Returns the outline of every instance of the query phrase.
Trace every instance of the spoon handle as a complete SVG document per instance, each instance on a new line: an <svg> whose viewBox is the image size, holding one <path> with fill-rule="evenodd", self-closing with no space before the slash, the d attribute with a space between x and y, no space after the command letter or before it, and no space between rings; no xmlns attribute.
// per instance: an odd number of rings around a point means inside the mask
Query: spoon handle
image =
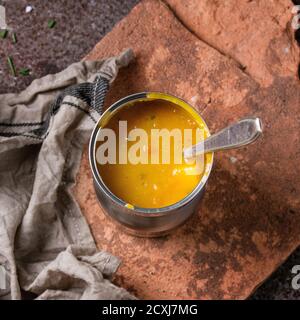
<svg viewBox="0 0 300 320"><path fill-rule="evenodd" d="M202 153L207 153L215 151L230 149L236 148L244 146L253 142L261 135L262 131L262 126L261 122L259 118L248 118L250 119L245 119L238 122L225 128L217 133L212 135L205 140L204 143L202 142L184 150L184 157L189 158Z"/></svg>

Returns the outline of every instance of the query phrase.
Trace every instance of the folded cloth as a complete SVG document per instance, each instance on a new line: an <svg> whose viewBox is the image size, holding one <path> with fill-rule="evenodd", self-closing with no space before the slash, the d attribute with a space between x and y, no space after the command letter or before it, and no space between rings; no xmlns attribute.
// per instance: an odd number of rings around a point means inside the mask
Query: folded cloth
<svg viewBox="0 0 300 320"><path fill-rule="evenodd" d="M120 67L127 66L134 56L130 49L125 51L119 56L100 61L84 61L73 64L60 73L36 80L25 90L19 94L8 94L0 95L0 254L0 299L21 299L23 291L35 294L38 299L134 299L127 291L112 284L109 280L119 265L119 260L107 253L98 251L87 224L71 192L79 167L83 146L88 140L90 133L101 113L105 96L110 84L115 78Z"/></svg>

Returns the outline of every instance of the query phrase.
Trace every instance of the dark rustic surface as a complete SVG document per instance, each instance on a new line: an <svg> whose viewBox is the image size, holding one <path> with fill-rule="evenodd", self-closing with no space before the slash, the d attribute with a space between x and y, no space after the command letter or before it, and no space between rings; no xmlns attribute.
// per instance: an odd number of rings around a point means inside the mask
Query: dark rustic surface
<svg viewBox="0 0 300 320"><path fill-rule="evenodd" d="M10 0L1 2L7 7L7 24L17 33L18 43L12 44L9 37L4 40L0 39L0 92L16 92L26 87L34 78L59 71L71 63L80 59L111 29L116 22L129 12L138 0L89 1L85 0L77 1L66 1L60 0L43 2L36 0L32 1ZM261 298L277 299L286 298L299 298L299 292L294 291L291 287L291 269L293 265L300 264L299 249L252 297L256 299ZM14 59L16 67L29 67L32 71L31 76L13 78L9 73L6 61L6 55L11 55ZM56 20L57 24L53 29L48 29L47 20L51 18ZM26 4L30 4L35 8L31 13L25 14Z"/></svg>
<svg viewBox="0 0 300 320"><path fill-rule="evenodd" d="M0 38L0 93L11 92L15 92L25 88L34 79L49 74L58 72L70 64L79 60L88 52L92 49L95 44L113 27L115 23L128 13L139 0L112 0L108 1L104 0L64 0L46 1L34 0L30 1L20 0L11 0L1 1L0 2L6 7L7 25L16 32L18 41L16 45L12 43L10 35L4 40ZM31 75L27 77L19 76L15 78L11 76L9 70L6 59L7 55L12 56L16 67L21 68L26 67L32 70ZM55 28L49 29L47 23L49 19L54 19L56 22ZM33 8L32 13L25 13L25 7L30 4Z"/></svg>

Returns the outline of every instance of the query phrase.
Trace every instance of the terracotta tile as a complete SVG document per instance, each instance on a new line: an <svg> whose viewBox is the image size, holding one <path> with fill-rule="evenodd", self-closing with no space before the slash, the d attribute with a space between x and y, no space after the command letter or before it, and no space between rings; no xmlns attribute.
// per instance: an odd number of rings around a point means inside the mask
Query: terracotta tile
<svg viewBox="0 0 300 320"><path fill-rule="evenodd" d="M300 173L299 163L300 153L298 149L300 126L298 109L300 104L299 82L292 73L284 77L279 73L269 87L262 87L251 77L238 67L236 63L195 36L179 22L164 3L153 0L146 0L140 4L122 21L92 50L86 59L98 59L118 52L127 47L133 47L137 57L136 62L121 73L112 87L107 101L107 105L128 94L140 91L151 90L165 91L183 97L198 109L207 121L212 132L239 118L254 115L261 117L264 125L264 136L259 142L244 149L217 154L214 168L200 211L185 225L167 237L156 239L145 239L132 237L122 232L104 215L97 202L93 188L86 150L83 157L75 191L76 197L87 219L99 248L106 250L121 258L123 262L117 273L116 281L141 298L161 299L165 298L226 299L245 299L300 243L300 215L299 211Z"/></svg>
<svg viewBox="0 0 300 320"><path fill-rule="evenodd" d="M217 1L206 0L202 1L196 0L166 0L183 24L196 34L195 35L221 52L233 58L239 64L244 67L246 72L262 85L266 86L270 85L276 76L292 76L297 77L299 57L299 50L294 39L294 32L291 27L291 23L293 15L292 10L293 4L292 0L278 0L266 1L254 0L250 1L246 0L235 0Z"/></svg>

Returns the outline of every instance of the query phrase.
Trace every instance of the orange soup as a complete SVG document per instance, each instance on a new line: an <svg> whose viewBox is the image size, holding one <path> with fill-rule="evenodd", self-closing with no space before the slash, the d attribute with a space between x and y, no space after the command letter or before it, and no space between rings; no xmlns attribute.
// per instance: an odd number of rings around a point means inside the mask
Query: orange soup
<svg viewBox="0 0 300 320"><path fill-rule="evenodd" d="M170 159L169 163L161 163L162 153L162 145L158 151L160 163L151 163L150 160L153 152L158 152L151 146L151 129L166 129L170 131L174 129L178 129L183 133L183 129L192 129L193 134L186 147L199 141L195 131L200 128L203 133L203 138L206 138L208 131L200 116L196 117L182 107L169 101L159 99L155 99L150 101L140 101L124 107L111 116L111 117L102 128L112 129L116 134L116 163L110 163L100 164L97 160L97 168L103 182L110 191L119 198L131 206L146 208L162 208L173 204L181 200L193 191L200 181L204 173L205 165L205 161L207 161L207 154L204 158L203 169L196 171L196 163L186 162L183 158L181 164L177 163L173 155L176 147L170 138ZM120 130L119 125L120 121L127 121L127 130L129 133L132 129L141 128L146 132L148 137L148 145L143 145L143 150L146 151L149 157L148 163L140 163L134 164L129 162L125 164L121 164L119 160L119 146L125 141L119 141ZM126 137L127 150L137 142L132 141ZM96 154L98 149L105 141L97 141L96 146Z"/></svg>

